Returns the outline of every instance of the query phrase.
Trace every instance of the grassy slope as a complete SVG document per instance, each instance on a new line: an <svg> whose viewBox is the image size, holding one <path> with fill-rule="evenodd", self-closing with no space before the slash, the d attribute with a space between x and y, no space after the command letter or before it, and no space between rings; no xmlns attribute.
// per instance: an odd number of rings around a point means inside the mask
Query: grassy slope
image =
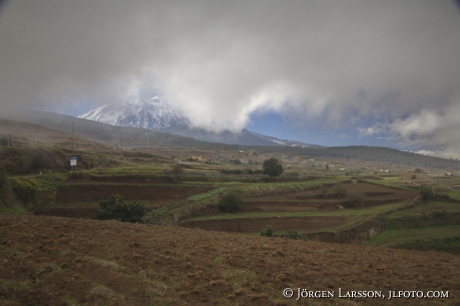
<svg viewBox="0 0 460 306"><path fill-rule="evenodd" d="M454 198L452 199L460 200L460 191L451 191L453 192L449 192L445 193L450 196L448 197Z"/></svg>
<svg viewBox="0 0 460 306"><path fill-rule="evenodd" d="M455 253L460 253L460 224L449 224L453 221L447 221L448 217L453 215L448 215L445 220L438 220L438 226L426 227L423 222L416 225L418 228L407 228L414 227L414 222L408 222L414 218L427 217L427 222L432 222L432 219L435 214L441 212L449 214L458 214L460 211L460 204L456 203L436 201L430 201L406 210L398 211L390 214L386 217L388 222L387 225L392 224L403 225L404 228L398 229L392 229L388 228L371 239L365 242L366 245L377 246L382 246L424 250L432 250L445 251Z"/></svg>
<svg viewBox="0 0 460 306"><path fill-rule="evenodd" d="M406 202L400 202L398 203L392 203L368 208L352 210L351 209L343 210L325 211L303 212L255 212L245 213L225 214L213 215L209 216L199 217L188 219L188 221L209 220L234 219L248 218L287 217L309 217L332 216L354 216L373 215L384 211L391 210L396 208L403 207Z"/></svg>
<svg viewBox="0 0 460 306"><path fill-rule="evenodd" d="M391 230L385 231L365 242L366 245L375 246L388 246L397 245L410 242L417 240L441 239L447 237L455 236L459 236L460 230L460 225L448 225L450 226L437 227L433 227L412 229L396 230Z"/></svg>
<svg viewBox="0 0 460 306"><path fill-rule="evenodd" d="M310 231L306 230L296 230L300 233L319 232L335 232L349 228L375 217L378 214L387 211L403 208L408 202L398 202L362 209L326 211L302 212L253 212L247 213L225 214L202 216L191 218L187 218L186 221L219 220L234 219L257 218L277 218L300 217L348 217L345 223L335 226L331 226L319 229L315 229ZM303 187L302 189L308 189L308 187L313 187L320 186L325 183L332 183L340 181L344 179L343 177L338 177L330 178L330 177L299 183L256 184L246 186L241 190L252 191L246 193L251 195L254 194L254 190L260 190L265 184L265 192L269 192L272 195L276 195L275 188L279 191L284 191L280 194L286 193L293 188L293 184L297 184ZM295 189L290 192L295 192L300 190ZM258 198L262 195L257 193ZM217 197L214 202L217 204ZM283 232L277 232L278 235ZM289 188L283 188L283 186Z"/></svg>
<svg viewBox="0 0 460 306"><path fill-rule="evenodd" d="M398 211L388 215L388 218L399 218L405 216L409 216L420 215L423 213L431 213L434 211L460 212L460 203L443 202L437 201L429 201L431 202L421 204L409 209L405 210Z"/></svg>

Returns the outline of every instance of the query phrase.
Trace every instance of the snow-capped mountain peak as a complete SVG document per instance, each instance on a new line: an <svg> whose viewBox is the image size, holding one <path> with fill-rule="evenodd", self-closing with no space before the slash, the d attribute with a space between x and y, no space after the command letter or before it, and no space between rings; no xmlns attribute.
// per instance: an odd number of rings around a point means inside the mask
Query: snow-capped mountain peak
<svg viewBox="0 0 460 306"><path fill-rule="evenodd" d="M141 100L134 100L102 106L79 116L79 118L95 121L115 126L121 126L141 128L171 133L206 141L233 144L252 145L275 146L294 146L307 147L312 145L296 141L282 140L269 136L249 131L245 129L238 133L227 131L217 133L198 128L190 128L188 119L184 116L178 110L173 108L159 97L156 96L152 98Z"/></svg>
<svg viewBox="0 0 460 306"><path fill-rule="evenodd" d="M150 99L124 101L126 102L105 105L81 115L77 117L80 118L100 122L115 126L124 126L135 127L154 130L159 130L168 128L174 125L177 126L188 125L188 120L177 110L173 108L157 96Z"/></svg>

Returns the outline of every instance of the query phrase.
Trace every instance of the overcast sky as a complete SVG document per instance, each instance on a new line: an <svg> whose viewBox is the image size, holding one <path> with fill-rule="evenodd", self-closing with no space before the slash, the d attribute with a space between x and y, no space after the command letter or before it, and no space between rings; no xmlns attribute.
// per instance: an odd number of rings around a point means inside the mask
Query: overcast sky
<svg viewBox="0 0 460 306"><path fill-rule="evenodd" d="M74 115L81 114L101 105L133 98L159 94L163 99L182 109L194 125L216 131L227 129L237 131L245 127L261 132L275 130L270 135L329 145L361 144L388 145L446 157L460 158L460 11L453 0L381 0L191 1L45 0L41 1L13 0L0 7L0 112L5 112L8 105L19 105Z"/></svg>

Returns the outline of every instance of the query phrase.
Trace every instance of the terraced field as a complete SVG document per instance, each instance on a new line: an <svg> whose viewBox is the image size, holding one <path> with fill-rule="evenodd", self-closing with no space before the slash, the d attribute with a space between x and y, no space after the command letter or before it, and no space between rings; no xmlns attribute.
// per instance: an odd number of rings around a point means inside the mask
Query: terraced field
<svg viewBox="0 0 460 306"><path fill-rule="evenodd" d="M81 218L94 218L99 207L98 202L108 198L113 194L120 194L128 201L141 201L146 205L148 210L171 205L184 200L194 195L205 193L215 188L209 185L176 184L170 180L164 179L147 182L144 180L139 181L135 179L132 181L120 179L115 181L96 181L92 182L82 181L71 182L59 187L57 191L39 193L37 197L37 202L43 202L42 205L36 203L31 210L37 215L42 215L72 217Z"/></svg>
<svg viewBox="0 0 460 306"><path fill-rule="evenodd" d="M386 217L384 230L373 238L365 242L365 244L375 246L382 246L398 248L424 250L436 250L460 254L460 202L449 202L433 200L402 211L393 212Z"/></svg>
<svg viewBox="0 0 460 306"><path fill-rule="evenodd" d="M309 237L321 240L331 241L331 236L341 231L349 229L371 220L380 214L404 208L408 206L418 196L417 192L364 183L350 183L346 184L327 184L317 189L285 194L251 198L247 199L240 212L233 214L221 214L216 209L204 212L201 216L189 218L182 220L181 225L186 227L212 230L251 233L257 233L267 226L273 227L275 235L279 235L289 231L296 231ZM350 199L351 195L358 195L360 200L353 206ZM342 196L338 195L339 190Z"/></svg>

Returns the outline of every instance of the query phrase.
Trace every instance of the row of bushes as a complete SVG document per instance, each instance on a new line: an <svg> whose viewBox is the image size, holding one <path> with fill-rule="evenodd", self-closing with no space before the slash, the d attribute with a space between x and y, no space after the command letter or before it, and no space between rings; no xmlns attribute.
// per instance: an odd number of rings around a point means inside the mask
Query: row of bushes
<svg viewBox="0 0 460 306"><path fill-rule="evenodd" d="M27 204L33 202L34 202L36 194L37 188L36 183L35 185L34 180L26 180L16 179L14 178L10 180L12 188L12 190L17 200L21 202L23 204Z"/></svg>
<svg viewBox="0 0 460 306"><path fill-rule="evenodd" d="M6 172L4 168L0 166L0 210L2 210L8 207L10 207L14 205L16 201L15 200L14 195L10 181L7 176Z"/></svg>
<svg viewBox="0 0 460 306"><path fill-rule="evenodd" d="M300 234L296 231L288 231L285 233L278 236L281 238L287 238L297 240L301 240L305 241L307 240L307 236L303 234ZM261 236L268 237L273 237L273 233L274 231L272 227L270 226L266 226L260 233Z"/></svg>
<svg viewBox="0 0 460 306"><path fill-rule="evenodd" d="M59 150L47 150L40 148L2 148L0 151L0 160L2 160L2 164L6 171L10 173L27 173L39 171L43 169L62 169L68 164L67 161L68 157L65 153Z"/></svg>
<svg viewBox="0 0 460 306"><path fill-rule="evenodd" d="M138 201L134 201L133 203L126 203L123 197L119 195L113 195L107 200L103 200L99 202L99 206L103 209L96 212L96 219L103 220L107 220L114 219L123 222L139 223L143 223L143 218L146 212L146 208L144 204Z"/></svg>
<svg viewBox="0 0 460 306"><path fill-rule="evenodd" d="M223 174L243 174L254 175L263 174L263 171L259 169L255 170L249 169L242 169L244 170L238 169L222 169L221 172Z"/></svg>

